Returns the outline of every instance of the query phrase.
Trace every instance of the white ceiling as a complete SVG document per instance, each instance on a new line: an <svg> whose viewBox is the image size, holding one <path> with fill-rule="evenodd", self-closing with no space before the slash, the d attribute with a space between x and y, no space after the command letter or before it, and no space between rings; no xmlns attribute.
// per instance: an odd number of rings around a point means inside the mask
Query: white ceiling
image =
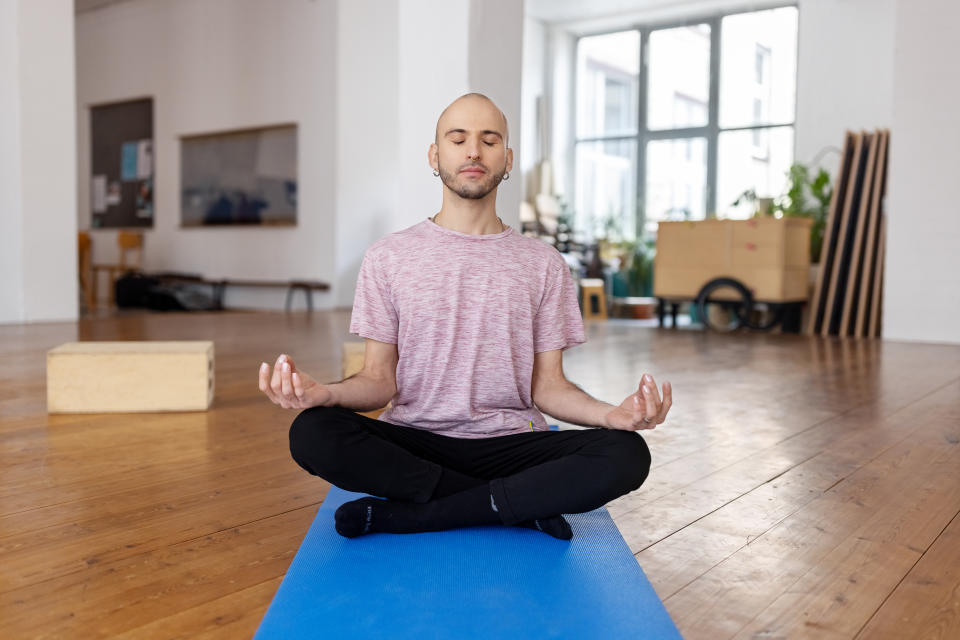
<svg viewBox="0 0 960 640"><path fill-rule="evenodd" d="M572 33L584 33L642 22L649 25L700 18L714 14L761 10L784 5L786 0L525 0L525 15L549 24L561 26Z"/></svg>
<svg viewBox="0 0 960 640"><path fill-rule="evenodd" d="M561 23L592 19L621 14L631 14L648 10L676 7L692 3L699 0L525 0L525 11L528 16L550 23Z"/></svg>

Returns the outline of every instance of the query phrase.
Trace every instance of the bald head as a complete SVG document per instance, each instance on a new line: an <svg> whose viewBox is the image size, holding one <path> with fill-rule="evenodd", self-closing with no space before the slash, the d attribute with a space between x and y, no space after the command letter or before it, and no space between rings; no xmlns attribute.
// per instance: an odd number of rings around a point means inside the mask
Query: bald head
<svg viewBox="0 0 960 640"><path fill-rule="evenodd" d="M513 152L508 146L508 130L506 116L486 95L471 93L460 97L448 106L438 119L434 143L429 146L428 159L435 175L439 176L446 189L444 198L455 195L461 198L477 200L491 197L495 200L497 187L501 181L507 178L513 162Z"/></svg>
<svg viewBox="0 0 960 640"><path fill-rule="evenodd" d="M501 135L505 146L509 146L509 135L507 118L500 108L488 97L480 93L473 92L462 95L445 108L438 119L435 134L435 143L450 131L464 128L468 121L484 120L490 123L491 115L497 122L489 125L494 130Z"/></svg>

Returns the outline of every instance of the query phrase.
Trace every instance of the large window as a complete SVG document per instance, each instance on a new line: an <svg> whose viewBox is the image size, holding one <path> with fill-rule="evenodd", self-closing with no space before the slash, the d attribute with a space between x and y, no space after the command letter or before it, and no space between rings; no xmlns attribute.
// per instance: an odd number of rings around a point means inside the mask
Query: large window
<svg viewBox="0 0 960 640"><path fill-rule="evenodd" d="M797 8L792 7L715 17L689 24L646 27L580 38L577 50L577 94L575 211L578 230L617 229L624 238L633 239L640 233L652 234L661 220L700 219L709 216L743 218L753 214L749 204L732 205L744 191L753 190L758 197L781 195L793 156L797 42Z"/></svg>

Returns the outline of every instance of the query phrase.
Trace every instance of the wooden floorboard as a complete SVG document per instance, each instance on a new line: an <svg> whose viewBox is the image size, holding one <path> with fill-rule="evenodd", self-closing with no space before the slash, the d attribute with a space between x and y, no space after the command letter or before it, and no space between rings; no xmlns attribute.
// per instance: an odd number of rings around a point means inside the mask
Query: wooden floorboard
<svg viewBox="0 0 960 640"><path fill-rule="evenodd" d="M856 638L894 638L917 637L933 640L946 640L960 637L960 513L958 513L933 544L900 583L884 604L862 629Z"/></svg>
<svg viewBox="0 0 960 640"><path fill-rule="evenodd" d="M644 487L609 504L610 512L686 638L763 637L955 637L960 623L960 558L960 347L763 334L724 335L645 328L631 322L613 321L588 325L589 342L565 354L565 373L593 395L619 403L648 371L675 384L675 405L667 424L645 435L653 453L653 470ZM253 634L329 486L303 472L289 457L286 437L293 414L270 405L256 390L256 365L285 351L322 381L338 378L341 342L349 339L347 311L313 313L134 314L66 323L0 326L0 614L5 638L242 638ZM45 407L45 350L76 340L206 339L216 344L216 399L208 412L132 415L47 415Z"/></svg>

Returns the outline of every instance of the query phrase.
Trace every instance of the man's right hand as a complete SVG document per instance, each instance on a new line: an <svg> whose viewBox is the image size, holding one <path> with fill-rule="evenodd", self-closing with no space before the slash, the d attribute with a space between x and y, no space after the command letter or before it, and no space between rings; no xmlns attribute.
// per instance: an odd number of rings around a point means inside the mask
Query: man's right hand
<svg viewBox="0 0 960 640"><path fill-rule="evenodd" d="M259 374L259 387L270 399L274 403L288 409L305 409L317 406L328 406L333 404L332 394L328 386L318 383L308 374L298 371L292 359L285 354L281 354L276 361L271 375L269 365L265 362L260 365Z"/></svg>

